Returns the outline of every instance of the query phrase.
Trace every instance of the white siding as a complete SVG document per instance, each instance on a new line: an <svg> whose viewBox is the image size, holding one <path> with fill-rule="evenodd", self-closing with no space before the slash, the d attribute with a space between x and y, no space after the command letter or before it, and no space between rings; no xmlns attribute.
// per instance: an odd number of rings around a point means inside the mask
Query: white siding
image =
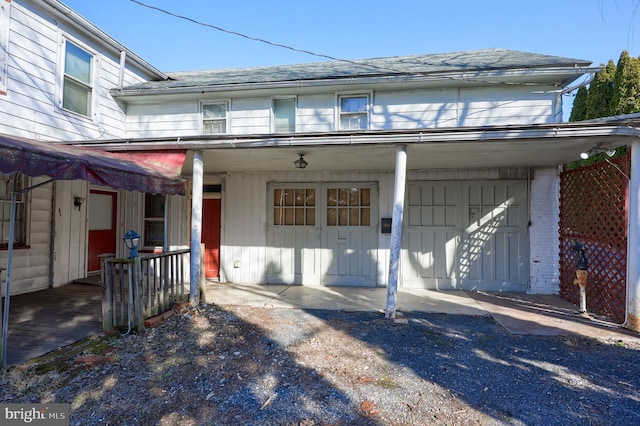
<svg viewBox="0 0 640 426"><path fill-rule="evenodd" d="M51 263L50 251L51 229L51 202L53 194L52 184L47 184L33 190L28 196L31 200L30 216L28 225L31 231L27 242L28 248L15 248L12 265L11 294L19 294L49 288L49 271ZM7 251L3 249L0 253L0 265L7 266ZM47 179L38 178L31 181L31 185L37 184Z"/></svg>
<svg viewBox="0 0 640 426"><path fill-rule="evenodd" d="M227 175L223 186L222 207L223 211L220 255L221 281L240 283L266 283L267 266L266 261L267 203L267 185L271 182L378 182L379 195L377 218L391 217L392 209L394 175L392 171L372 172L308 172L295 170L291 172L237 173ZM506 177L522 178L527 176L526 169L466 169L462 170L443 170L411 171L407 172L407 180L498 180ZM377 285L383 286L387 284L390 235L379 233L379 219L377 226Z"/></svg>
<svg viewBox="0 0 640 426"><path fill-rule="evenodd" d="M560 281L559 272L560 268L559 249L559 177L557 168L546 168L542 169L536 169L530 187L531 220L530 233L530 262L531 266L530 275L531 286L528 292L534 294L558 294Z"/></svg>

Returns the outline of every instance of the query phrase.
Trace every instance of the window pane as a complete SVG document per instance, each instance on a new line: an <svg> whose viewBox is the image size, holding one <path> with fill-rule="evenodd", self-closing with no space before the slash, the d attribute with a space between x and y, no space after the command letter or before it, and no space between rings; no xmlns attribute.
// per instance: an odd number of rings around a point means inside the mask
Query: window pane
<svg viewBox="0 0 640 426"><path fill-rule="evenodd" d="M284 216L283 209L278 208L274 208L274 225L283 225L284 223Z"/></svg>
<svg viewBox="0 0 640 426"><path fill-rule="evenodd" d="M311 209L309 208L307 209L306 210L306 225L313 226L315 225L315 209Z"/></svg>
<svg viewBox="0 0 640 426"><path fill-rule="evenodd" d="M314 206L316 205L315 194L315 189L307 189L306 192L306 205L309 206Z"/></svg>
<svg viewBox="0 0 640 426"><path fill-rule="evenodd" d="M65 62L65 74L74 78L88 85L91 85L91 65L92 55L72 43L66 41Z"/></svg>
<svg viewBox="0 0 640 426"><path fill-rule="evenodd" d="M367 129L367 116L359 114L350 114L348 115L342 115L340 120L340 128L346 130L350 129L354 130L363 129Z"/></svg>
<svg viewBox="0 0 640 426"><path fill-rule="evenodd" d="M367 110L367 101L368 97L364 96L358 97L341 97L341 112L349 113L366 112Z"/></svg>
<svg viewBox="0 0 640 426"><path fill-rule="evenodd" d="M287 208L285 209L284 210L284 225L292 225L294 224L293 219L293 208Z"/></svg>
<svg viewBox="0 0 640 426"><path fill-rule="evenodd" d="M286 206L293 206L294 204L294 189L285 189L284 204Z"/></svg>
<svg viewBox="0 0 640 426"><path fill-rule="evenodd" d="M226 120L208 120L203 122L203 132L207 134L222 134L226 133Z"/></svg>
<svg viewBox="0 0 640 426"><path fill-rule="evenodd" d="M359 206L360 204L360 198L359 189L357 188L350 188L349 191L350 191L349 204L351 206Z"/></svg>
<svg viewBox="0 0 640 426"><path fill-rule="evenodd" d="M348 220L348 209L344 208L340 208L342 209L338 209L338 225L341 226L347 226L349 225Z"/></svg>
<svg viewBox="0 0 640 426"><path fill-rule="evenodd" d="M215 119L226 118L226 104L222 103L221 104L217 104L203 105L203 119Z"/></svg>
<svg viewBox="0 0 640 426"><path fill-rule="evenodd" d="M327 205L330 206L336 206L338 202L337 197L337 189L328 189L327 192Z"/></svg>
<svg viewBox="0 0 640 426"><path fill-rule="evenodd" d="M275 124L274 129L275 132L295 132L295 99L274 99L273 103L274 123Z"/></svg>
<svg viewBox="0 0 640 426"><path fill-rule="evenodd" d="M341 188L337 191L339 191L338 204L340 206L346 206L348 205L349 191L347 188Z"/></svg>
<svg viewBox="0 0 640 426"><path fill-rule="evenodd" d="M0 182L0 246L6 247L9 241L10 231L11 195L13 188L13 180L11 176L0 174L1 179ZM26 223L25 221L27 205L24 201L24 194L18 194L16 198L16 210L14 234L14 244L21 245L26 244ZM20 176L17 187L18 191L26 186L24 177Z"/></svg>
<svg viewBox="0 0 640 426"><path fill-rule="evenodd" d="M144 246L164 246L164 222L156 222L158 221L151 222L147 221L145 224L145 239Z"/></svg>
<svg viewBox="0 0 640 426"><path fill-rule="evenodd" d="M363 206L369 206L371 205L370 196L370 188L362 188L360 189L361 197L361 201L360 205Z"/></svg>
<svg viewBox="0 0 640 426"><path fill-rule="evenodd" d="M352 226L358 226L360 223L360 210L357 208L350 208L349 211L349 225Z"/></svg>
<svg viewBox="0 0 640 426"><path fill-rule="evenodd" d="M336 226L337 224L337 209L335 208L328 208L327 211L327 225L330 226Z"/></svg>
<svg viewBox="0 0 640 426"><path fill-rule="evenodd" d="M145 218L155 218L164 219L165 196L157 195L145 194Z"/></svg>
<svg viewBox="0 0 640 426"><path fill-rule="evenodd" d="M360 225L363 226L369 226L371 225L370 216L370 209L368 208L362 208L361 211Z"/></svg>
<svg viewBox="0 0 640 426"><path fill-rule="evenodd" d="M90 89L71 79L65 76L63 90L63 108L86 116L90 116L90 105L91 93Z"/></svg>
<svg viewBox="0 0 640 426"><path fill-rule="evenodd" d="M276 206L282 206L283 204L283 190L279 188L278 188L274 190L274 200L273 205Z"/></svg>
<svg viewBox="0 0 640 426"><path fill-rule="evenodd" d="M298 206L304 206L305 204L305 190L303 189L296 189L295 192L295 205Z"/></svg>
<svg viewBox="0 0 640 426"><path fill-rule="evenodd" d="M303 208L296 208L295 211L295 225L304 225L305 223L305 209Z"/></svg>

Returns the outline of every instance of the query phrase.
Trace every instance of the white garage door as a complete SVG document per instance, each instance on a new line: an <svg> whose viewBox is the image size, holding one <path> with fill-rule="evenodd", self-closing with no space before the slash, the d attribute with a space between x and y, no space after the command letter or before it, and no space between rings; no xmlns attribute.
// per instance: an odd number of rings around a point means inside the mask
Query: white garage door
<svg viewBox="0 0 640 426"><path fill-rule="evenodd" d="M529 278L529 254L527 192L526 181L484 181L458 182L444 181L440 182L411 182L407 184L407 193L403 231L403 247L401 261L401 285L406 288L453 289L499 291L526 291Z"/></svg>

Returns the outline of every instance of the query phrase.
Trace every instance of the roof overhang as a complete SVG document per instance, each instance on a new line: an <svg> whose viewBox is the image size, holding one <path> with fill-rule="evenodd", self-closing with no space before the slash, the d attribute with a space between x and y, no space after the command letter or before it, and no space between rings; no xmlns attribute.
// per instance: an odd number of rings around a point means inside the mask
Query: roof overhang
<svg viewBox="0 0 640 426"><path fill-rule="evenodd" d="M414 170L513 167L540 167L559 166L578 159L580 154L598 145L607 150L630 144L640 137L640 129L633 126L608 123L563 123L523 126L443 128L406 130L289 134L205 136L76 142L83 146L99 144L99 149L110 151L136 151L178 149L202 151L205 173L294 170L293 162L301 153L309 163L307 170L339 171L372 170L393 170L395 166L395 151L398 144L407 144L407 167ZM191 162L188 156L182 173L191 174Z"/></svg>
<svg viewBox="0 0 640 426"><path fill-rule="evenodd" d="M84 180L101 186L155 194L176 194L185 195L187 186L181 176L181 170L186 154L185 150L163 150L159 152L148 151L124 154L100 151L94 147L77 147L51 142L44 142L4 135L0 135L0 173L9 174L17 172L33 177L46 176L56 180Z"/></svg>

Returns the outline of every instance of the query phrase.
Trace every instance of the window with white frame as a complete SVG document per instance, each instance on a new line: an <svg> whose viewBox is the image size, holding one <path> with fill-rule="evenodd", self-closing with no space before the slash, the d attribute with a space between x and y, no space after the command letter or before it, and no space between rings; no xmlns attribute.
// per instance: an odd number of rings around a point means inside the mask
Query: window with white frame
<svg viewBox="0 0 640 426"><path fill-rule="evenodd" d="M202 122L203 134L222 134L227 133L227 118L228 106L227 102L221 102L217 103L203 104L202 109L202 114L203 120Z"/></svg>
<svg viewBox="0 0 640 426"><path fill-rule="evenodd" d="M277 133L288 133L295 132L296 120L296 100L293 98L273 98L273 131Z"/></svg>
<svg viewBox="0 0 640 426"><path fill-rule="evenodd" d="M371 226L371 189L368 187L331 187L326 190L327 198L326 204L327 226Z"/></svg>
<svg viewBox="0 0 640 426"><path fill-rule="evenodd" d="M13 183L13 179L11 175L0 174L1 181L0 186L0 247L5 249L8 245L10 236L11 195L14 187ZM26 212L27 204L25 201L27 195L19 192L16 199L16 211L14 233L14 245L26 245ZM21 174L18 178L17 190L19 191L26 187L26 180Z"/></svg>
<svg viewBox="0 0 640 426"><path fill-rule="evenodd" d="M64 71L62 101L62 108L88 117L92 114L93 90L93 55L72 42L65 40L64 67Z"/></svg>
<svg viewBox="0 0 640 426"><path fill-rule="evenodd" d="M342 95L338 97L338 103L339 113L338 111L339 127L340 130L365 130L369 128L369 95L363 94L356 95Z"/></svg>
<svg viewBox="0 0 640 426"><path fill-rule="evenodd" d="M145 194L144 221L144 226L143 245L146 247L164 247L165 209L165 201L166 197L162 195Z"/></svg>
<svg viewBox="0 0 640 426"><path fill-rule="evenodd" d="M298 187L293 186L289 187L274 188L273 193L273 225L280 226L315 226L316 222L316 189L300 186Z"/></svg>

